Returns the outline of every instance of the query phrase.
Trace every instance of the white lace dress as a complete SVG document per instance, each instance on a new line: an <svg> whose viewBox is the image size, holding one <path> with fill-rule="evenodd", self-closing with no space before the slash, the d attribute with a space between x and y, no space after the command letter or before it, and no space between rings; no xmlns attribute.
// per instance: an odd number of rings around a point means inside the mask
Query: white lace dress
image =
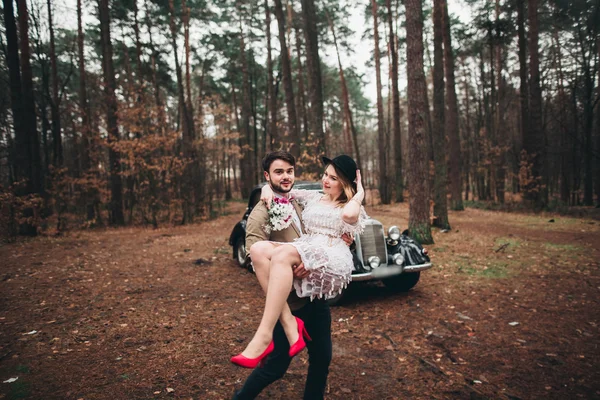
<svg viewBox="0 0 600 400"><path fill-rule="evenodd" d="M342 218L342 208L328 205L318 202L323 195L319 192L304 190L293 190L291 193L304 208L302 214L306 233L291 243L297 250L304 264L305 270L312 272L302 280L294 279L294 287L299 297L322 298L328 299L334 297L346 288L351 279L351 273L353 269L353 259L350 249L341 237L344 233L357 234L362 233L368 217L362 205L358 220L354 225L344 222Z"/></svg>

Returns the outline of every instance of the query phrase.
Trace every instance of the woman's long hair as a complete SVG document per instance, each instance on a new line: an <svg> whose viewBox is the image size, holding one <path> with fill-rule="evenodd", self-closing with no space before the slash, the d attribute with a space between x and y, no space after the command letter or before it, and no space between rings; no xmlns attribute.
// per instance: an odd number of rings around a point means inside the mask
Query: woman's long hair
<svg viewBox="0 0 600 400"><path fill-rule="evenodd" d="M329 165L333 166L338 178L342 185L342 192L336 200L337 204L337 207L343 207L356 193L356 188L355 183L351 182L350 181L343 172L336 167L335 164L330 163L330 164L326 165L324 169L327 169Z"/></svg>

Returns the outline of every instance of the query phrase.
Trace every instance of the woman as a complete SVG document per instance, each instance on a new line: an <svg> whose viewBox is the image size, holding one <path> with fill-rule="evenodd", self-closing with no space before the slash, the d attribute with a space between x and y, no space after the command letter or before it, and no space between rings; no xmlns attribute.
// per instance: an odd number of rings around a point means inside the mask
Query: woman
<svg viewBox="0 0 600 400"><path fill-rule="evenodd" d="M367 216L362 205L364 194L360 174L353 159L345 154L332 159L321 157L326 167L322 180L323 194L314 191L292 190L291 195L304 205L302 216L307 233L291 243L282 243L263 241L255 243L250 250L250 254L254 268L257 273L268 275L265 310L260 324L253 338L244 351L240 354L231 358L232 362L242 367L253 368L260 364L273 349L272 335L273 329L278 319L281 323L290 344L289 354L292 358L306 346L304 337L310 340L302 320L293 316L286 302L293 285L299 297L308 297L331 298L341 292L350 281L353 264L352 254L340 236L345 233L359 233L363 230ZM292 266L302 264L310 274L300 281L293 281ZM274 194L267 184L263 187L261 199L270 205Z"/></svg>

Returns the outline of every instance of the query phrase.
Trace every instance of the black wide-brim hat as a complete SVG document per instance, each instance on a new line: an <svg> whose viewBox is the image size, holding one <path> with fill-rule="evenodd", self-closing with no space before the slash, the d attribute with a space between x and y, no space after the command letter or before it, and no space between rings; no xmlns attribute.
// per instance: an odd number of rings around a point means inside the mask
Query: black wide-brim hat
<svg viewBox="0 0 600 400"><path fill-rule="evenodd" d="M323 156L321 157L322 161L325 165L333 164L337 169L340 172L355 186L357 166L356 162L348 155L340 155L333 159Z"/></svg>

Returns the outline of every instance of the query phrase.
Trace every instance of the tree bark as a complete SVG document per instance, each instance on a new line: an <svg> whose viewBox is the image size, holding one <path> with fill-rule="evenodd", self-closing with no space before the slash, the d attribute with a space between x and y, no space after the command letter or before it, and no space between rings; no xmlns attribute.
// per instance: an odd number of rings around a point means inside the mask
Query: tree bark
<svg viewBox="0 0 600 400"><path fill-rule="evenodd" d="M47 0L48 20L49 24L50 42L50 54L52 83L52 94L51 113L52 121L53 143L53 164L56 166L62 166L63 162L63 152L60 115L59 106L59 88L57 65L55 47L54 27L53 25L51 0Z"/></svg>
<svg viewBox="0 0 600 400"><path fill-rule="evenodd" d="M301 0L306 48L306 52L308 76L308 82L310 105L310 116L311 130L315 137L317 154L325 154L327 148L324 130L323 131L324 111L320 59L318 49L318 32L316 24L317 18L315 9L314 0Z"/></svg>
<svg viewBox="0 0 600 400"><path fill-rule="evenodd" d="M506 136L508 130L503 128L505 123L504 110L504 86L502 78L502 71L503 67L502 56L502 46L499 40L495 44L496 78L496 99L494 131L496 143L494 155L495 161L495 185L496 197L500 204L504 204L505 200L506 155L506 150L508 139ZM498 29L500 14L500 1L496 0L495 5L496 29ZM497 33L496 37L501 36Z"/></svg>
<svg viewBox="0 0 600 400"><path fill-rule="evenodd" d="M529 94L529 106L530 124L528 132L524 137L524 148L527 154L528 160L531 165L531 175L529 181L529 186L526 190L527 198L533 201L535 207L539 209L546 207L548 203L547 186L546 160L545 147L545 136L542 123L542 96L540 84L539 57L538 3L538 0L528 0L529 37L530 71Z"/></svg>
<svg viewBox="0 0 600 400"><path fill-rule="evenodd" d="M465 134L466 150L464 153L465 184L465 200L469 200L469 192L474 193L471 184L475 179L474 168L474 162L472 162L474 150L473 137L472 128L471 130L470 91L467 79L464 79L465 116Z"/></svg>
<svg viewBox="0 0 600 400"><path fill-rule="evenodd" d="M374 42L375 46L374 51L376 74L377 100L378 132L379 168L379 189L381 202L388 205L392 200L389 192L387 154L387 147L385 131L384 114L383 109L382 90L380 56L379 42L377 0L371 0L371 8L374 26Z"/></svg>
<svg viewBox="0 0 600 400"><path fill-rule="evenodd" d="M246 178L242 180L242 195L245 199L250 193L251 189L254 184L255 177L254 164L252 160L252 156L256 150L251 148L253 142L251 128L251 121L252 107L250 97L250 81L248 68L245 51L245 45L241 19L240 20L239 28L240 32L240 60L242 71L242 76L243 80L242 85L241 123L241 135L244 139L242 149L242 178Z"/></svg>
<svg viewBox="0 0 600 400"><path fill-rule="evenodd" d="M582 97L583 109L583 126L584 152L583 156L584 166L584 194L583 205L588 206L593 206L593 147L594 149L592 136L594 121L594 79L594 70L592 67L592 61L595 53L591 51L587 54L585 42L587 27L583 26L580 20L577 24L579 47L582 73L583 89Z"/></svg>
<svg viewBox="0 0 600 400"><path fill-rule="evenodd" d="M448 174L450 182L450 209L457 211L465 210L462 199L461 148L460 143L459 127L458 104L456 91L455 72L455 64L452 46L450 22L448 12L447 1L443 0L443 30L444 52L444 71L446 80L445 85L446 114L445 127L449 143L449 155Z"/></svg>
<svg viewBox="0 0 600 400"><path fill-rule="evenodd" d="M268 109L270 116L269 123L267 123L268 129L268 147L269 151L273 151L275 148L275 144L279 142L277 128L277 100L273 80L273 64L272 57L271 34L270 28L271 26L271 14L268 0L265 0L266 24L267 52L267 85Z"/></svg>
<svg viewBox="0 0 600 400"><path fill-rule="evenodd" d="M92 132L90 121L90 110L87 92L87 82L85 66L84 37L82 23L82 0L77 0L77 12L78 34L77 38L78 50L79 84L79 108L82 121L81 128L82 141L83 147L81 155L81 167L83 173L89 173L92 165L92 143L94 143L91 136ZM96 220L95 205L99 200L97 196L98 190L94 189L89 191L84 195L86 206L86 220L91 221Z"/></svg>
<svg viewBox="0 0 600 400"><path fill-rule="evenodd" d="M409 127L409 165L408 184L410 192L409 207L409 231L412 236L421 243L426 244L433 243L429 221L429 160L427 146L428 113L426 84L423 69L423 23L422 4L420 0L405 0L406 12L407 66L407 88Z"/></svg>
<svg viewBox="0 0 600 400"><path fill-rule="evenodd" d="M394 155L395 187L395 198L396 202L403 202L404 198L403 194L404 190L404 184L402 166L402 143L400 100L399 92L398 49L398 42L393 23L394 22L391 0L386 0L387 6L389 30L391 61L392 96L393 108L393 125Z"/></svg>
<svg viewBox="0 0 600 400"><path fill-rule="evenodd" d="M158 115L158 129L163 135L166 130L167 120L165 113L164 105L161 98L160 89L158 83L156 61L156 56L158 53L155 48L153 40L152 27L152 22L150 18L150 11L148 5L148 0L145 0L144 4L145 8L145 22L147 29L147 33L149 41L149 46L151 54L150 57L152 72L152 82L154 93L154 99Z"/></svg>
<svg viewBox="0 0 600 400"><path fill-rule="evenodd" d="M173 0L169 0L170 18L171 39L173 50L176 72L179 105L181 112L181 118L183 125L183 152L187 157L191 156L193 152L192 143L194 137L193 130L193 120L190 115L185 96L181 67L178 58L178 50L176 38L177 36L177 31L175 25Z"/></svg>
<svg viewBox="0 0 600 400"><path fill-rule="evenodd" d="M595 111L596 119L596 155L600 155L600 101L598 100L596 102L596 113ZM595 172L596 184L596 207L600 209L600 162L596 156L596 168ZM598 78L597 95L597 100L600 99L600 67L598 67ZM598 58L600 61L600 36L597 40L597 46Z"/></svg>
<svg viewBox="0 0 600 400"><path fill-rule="evenodd" d="M79 85L79 104L82 121L82 141L83 145L82 160L82 170L87 171L91 165L90 158L91 144L89 135L91 134L90 123L90 113L87 95L87 84L85 64L84 41L84 37L82 23L82 0L77 0L77 10L78 32L77 40L78 48Z"/></svg>
<svg viewBox="0 0 600 400"><path fill-rule="evenodd" d="M19 43L20 51L22 102L24 122L23 124L28 140L30 159L29 158L30 168L29 166L32 193L43 194L42 168L35 110L35 101L33 89L33 77L30 59L28 12L26 0L19 0L17 3L20 40Z"/></svg>
<svg viewBox="0 0 600 400"><path fill-rule="evenodd" d="M309 130L305 89L304 72L304 68L301 61L301 40L299 27L296 24L295 28L296 48L297 60L298 92L296 97L297 103L297 111L298 117L302 119L302 134L305 142L309 141Z"/></svg>
<svg viewBox="0 0 600 400"><path fill-rule="evenodd" d="M192 136L192 141L196 139L195 132L195 127L193 103L191 91L191 83L190 60L189 26L190 11L186 4L186 0L182 0L181 7L182 5L182 18L184 29L185 66L185 76L187 100L187 110Z"/></svg>
<svg viewBox="0 0 600 400"><path fill-rule="evenodd" d="M445 106L443 52L443 25L444 5L442 0L434 0L433 15L433 27L434 35L433 39L434 51L433 82L433 110L434 116L433 120L432 133L434 144L434 163L435 167L434 186L434 225L442 229L449 230L450 226L448 219L447 196L447 175L446 150L447 146L445 128ZM455 155L451 154L451 158Z"/></svg>
<svg viewBox="0 0 600 400"><path fill-rule="evenodd" d="M529 95L528 84L527 57L527 42L525 32L525 12L524 8L526 0L517 0L517 22L518 44L519 71L520 83L519 95L520 103L520 115L521 113L520 123L521 141L527 133L529 129Z"/></svg>
<svg viewBox="0 0 600 400"><path fill-rule="evenodd" d="M361 160L358 147L356 129L354 125L352 111L350 107L350 102L348 90L343 68L341 62L334 24L328 12L327 15L328 21L331 29L337 56L342 93L344 112L344 119L352 136L348 138L349 147L345 150L347 154L351 155L354 150L354 155L356 158L358 169L362 169L361 164Z"/></svg>
<svg viewBox="0 0 600 400"><path fill-rule="evenodd" d="M133 4L134 12L134 30L136 49L136 69L138 92L138 103L143 104L145 103L144 98L144 81L142 67L142 47L140 37L140 31L138 17L138 11L137 0L134 0Z"/></svg>
<svg viewBox="0 0 600 400"><path fill-rule="evenodd" d="M115 145L120 141L119 135L117 115L116 83L114 70L111 38L110 31L110 19L109 0L98 0L99 17L101 34L101 39L102 57L104 81L104 88L109 149L110 179L111 198L110 203L110 223L113 225L124 225L121 169L120 160L120 154Z"/></svg>
<svg viewBox="0 0 600 400"><path fill-rule="evenodd" d="M286 109L288 117L288 135L287 139L288 149L296 158L300 155L300 144L299 139L300 137L295 105L294 98L293 84L291 70L288 47L286 41L285 19L281 0L275 0L275 15L278 22L279 38L281 52L280 53L281 60L286 103Z"/></svg>
<svg viewBox="0 0 600 400"><path fill-rule="evenodd" d="M3 0L4 25L7 42L6 43L6 60L9 72L9 78L11 102L11 107L15 140L15 147L12 151L14 154L13 159L14 163L12 167L14 172L14 180L19 181L23 179L28 180L25 183L24 193L32 193L31 166L31 139L26 130L24 124L25 120L23 104L23 98L21 86L21 74L18 48L19 44L18 42L16 22L14 17L13 0Z"/></svg>
<svg viewBox="0 0 600 400"><path fill-rule="evenodd" d="M569 141L572 140L568 131L567 127L567 119L565 115L565 106L560 106L557 117L560 127L560 139L561 143L560 158L560 199L565 205L569 203L569 199L570 189L569 185L572 165L569 161L570 149ZM563 105L567 105L569 100L564 90L564 77L561 59L561 49L559 37L557 29L555 27L552 37L552 41L554 49L554 58L553 63L558 72L557 76L558 98L558 104Z"/></svg>

